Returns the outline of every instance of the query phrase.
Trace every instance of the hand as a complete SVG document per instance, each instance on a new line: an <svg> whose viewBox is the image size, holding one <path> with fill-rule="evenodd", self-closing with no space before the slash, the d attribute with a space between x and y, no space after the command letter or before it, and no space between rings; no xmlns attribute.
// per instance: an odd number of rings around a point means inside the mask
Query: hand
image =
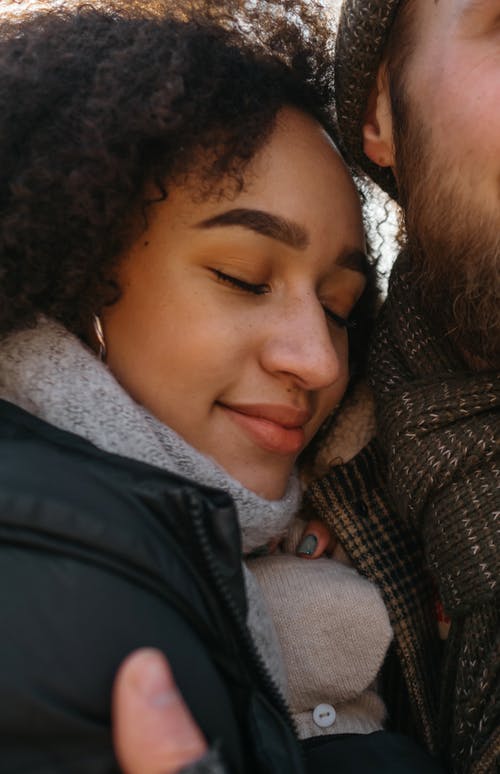
<svg viewBox="0 0 500 774"><path fill-rule="evenodd" d="M316 559L325 554L330 556L336 547L337 541L331 534L328 528L324 523L317 520L310 520L304 530L301 541L296 551L297 555L303 558L310 559Z"/></svg>
<svg viewBox="0 0 500 774"><path fill-rule="evenodd" d="M207 744L176 687L168 662L160 652L152 649L141 649L126 658L119 670L113 687L113 733L115 752L124 774L176 774L184 767L202 757L207 752Z"/></svg>

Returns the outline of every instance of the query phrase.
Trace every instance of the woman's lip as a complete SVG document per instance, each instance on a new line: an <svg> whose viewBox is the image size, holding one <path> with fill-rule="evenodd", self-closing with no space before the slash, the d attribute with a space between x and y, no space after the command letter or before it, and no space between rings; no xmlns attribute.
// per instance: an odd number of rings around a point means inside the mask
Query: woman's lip
<svg viewBox="0 0 500 774"><path fill-rule="evenodd" d="M243 404L223 403L222 405L229 409L248 416L267 420L288 429L294 429L303 427L312 418L312 411L282 404Z"/></svg>
<svg viewBox="0 0 500 774"><path fill-rule="evenodd" d="M258 407L258 413L249 413L257 407L246 405L240 408L232 405L219 404L231 419L249 435L253 442L265 450L284 455L296 454L300 452L305 443L305 433L303 427L299 424L295 424L296 420L305 416L310 417L310 413L294 409L294 413L286 407L282 407L286 412L276 411L277 406L271 407ZM264 412L269 416L261 416ZM281 421L276 421L279 416ZM283 423L288 422L288 426Z"/></svg>

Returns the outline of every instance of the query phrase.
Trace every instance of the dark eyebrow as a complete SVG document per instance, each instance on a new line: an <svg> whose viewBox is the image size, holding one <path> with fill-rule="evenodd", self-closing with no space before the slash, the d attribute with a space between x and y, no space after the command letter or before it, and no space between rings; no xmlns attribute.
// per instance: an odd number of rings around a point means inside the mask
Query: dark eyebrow
<svg viewBox="0 0 500 774"><path fill-rule="evenodd" d="M265 211L241 208L234 208L197 223L195 227L208 229L216 227L240 226L265 236L282 242L289 246L301 250L305 249L309 243L309 235L304 227L296 223Z"/></svg>
<svg viewBox="0 0 500 774"><path fill-rule="evenodd" d="M367 255L360 249L348 252L343 254L337 259L336 264L338 266L359 272L365 276L368 276L370 272L370 264Z"/></svg>

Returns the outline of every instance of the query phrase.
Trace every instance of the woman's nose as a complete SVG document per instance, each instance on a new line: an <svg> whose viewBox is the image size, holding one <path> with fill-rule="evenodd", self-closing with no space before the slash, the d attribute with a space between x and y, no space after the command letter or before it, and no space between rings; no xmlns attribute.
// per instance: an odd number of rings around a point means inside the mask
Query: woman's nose
<svg viewBox="0 0 500 774"><path fill-rule="evenodd" d="M261 361L264 368L271 373L282 373L293 377L304 389L316 390L331 386L340 376L344 357L347 365L347 335L345 331L340 330L333 336L322 306L314 295L314 300L308 297L291 304L269 323L269 328L262 348Z"/></svg>

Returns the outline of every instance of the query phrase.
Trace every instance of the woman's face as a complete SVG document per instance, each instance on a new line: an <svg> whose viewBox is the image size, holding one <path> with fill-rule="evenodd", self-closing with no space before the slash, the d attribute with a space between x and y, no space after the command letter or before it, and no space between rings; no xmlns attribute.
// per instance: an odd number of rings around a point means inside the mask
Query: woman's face
<svg viewBox="0 0 500 774"><path fill-rule="evenodd" d="M363 261L364 239L359 200L349 174L333 144L317 122L296 110L286 109L279 114L276 128L268 143L247 168L244 192L227 198L215 197L202 201L193 194L193 184L171 188L167 200L151 207L149 228L129 250L120 267L118 279L123 292L121 299L103 312L103 323L110 369L131 396L200 451L216 460L229 474L251 490L271 500L283 496L295 460L342 397L348 381L348 332L335 317L346 318L364 289Z"/></svg>

